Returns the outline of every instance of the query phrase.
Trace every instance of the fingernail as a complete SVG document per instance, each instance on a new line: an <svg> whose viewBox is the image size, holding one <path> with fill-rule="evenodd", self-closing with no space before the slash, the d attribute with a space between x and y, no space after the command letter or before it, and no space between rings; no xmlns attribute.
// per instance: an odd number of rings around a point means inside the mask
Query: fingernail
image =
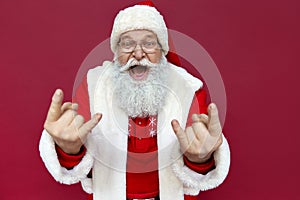
<svg viewBox="0 0 300 200"><path fill-rule="evenodd" d="M61 92L60 90L56 90L52 98L53 101L58 102L60 100Z"/></svg>
<svg viewBox="0 0 300 200"><path fill-rule="evenodd" d="M61 90L59 89L57 89L55 93L57 95L61 95Z"/></svg>
<svg viewBox="0 0 300 200"><path fill-rule="evenodd" d="M73 103L72 106L73 111L74 110L78 110L78 104L77 103Z"/></svg>
<svg viewBox="0 0 300 200"><path fill-rule="evenodd" d="M171 123L173 126L177 126L178 125L178 121L176 120L172 120Z"/></svg>
<svg viewBox="0 0 300 200"><path fill-rule="evenodd" d="M193 114L192 117L192 121L195 122L199 121L200 117L201 116L197 114Z"/></svg>
<svg viewBox="0 0 300 200"><path fill-rule="evenodd" d="M95 117L98 123L99 119L100 121L101 115L102 114L97 113L96 112Z"/></svg>

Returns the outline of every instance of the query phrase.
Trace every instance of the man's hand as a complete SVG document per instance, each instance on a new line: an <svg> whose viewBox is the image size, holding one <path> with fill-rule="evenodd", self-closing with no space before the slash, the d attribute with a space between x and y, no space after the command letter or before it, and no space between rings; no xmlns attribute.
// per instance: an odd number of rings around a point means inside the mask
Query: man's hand
<svg viewBox="0 0 300 200"><path fill-rule="evenodd" d="M85 123L84 118L80 115L77 114L77 110L78 106L77 104L73 104L69 102L62 104L63 100L63 93L61 89L57 89L53 95L51 104L49 108L46 120L44 124L44 127L47 131L52 137L57 145L66 153L71 154L77 154L80 150L81 147L86 140L87 136L91 131L98 123L101 119L102 115L97 113L93 117L93 118Z"/></svg>
<svg viewBox="0 0 300 200"><path fill-rule="evenodd" d="M193 122L192 126L187 127L185 131L181 128L177 120L172 120L172 126L180 144L181 150L184 154L191 162L200 163L206 162L210 158L214 151L218 149L218 148L222 143L222 128L219 120L218 111L216 105L212 103L208 107L208 115L202 114L199 115L195 113L192 117Z"/></svg>

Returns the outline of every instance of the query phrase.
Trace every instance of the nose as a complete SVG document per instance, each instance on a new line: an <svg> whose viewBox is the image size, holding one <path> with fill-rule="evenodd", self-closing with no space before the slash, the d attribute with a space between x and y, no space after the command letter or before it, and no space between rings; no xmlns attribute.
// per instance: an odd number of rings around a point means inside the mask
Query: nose
<svg viewBox="0 0 300 200"><path fill-rule="evenodd" d="M132 55L133 55L135 59L140 60L144 58L145 56L145 54L143 50L140 45L137 45L135 49L134 50Z"/></svg>

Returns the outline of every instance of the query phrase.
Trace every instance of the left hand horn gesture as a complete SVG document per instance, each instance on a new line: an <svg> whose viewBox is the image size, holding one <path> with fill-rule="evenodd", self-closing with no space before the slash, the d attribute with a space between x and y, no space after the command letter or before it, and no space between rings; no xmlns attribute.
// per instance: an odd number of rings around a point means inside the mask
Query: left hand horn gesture
<svg viewBox="0 0 300 200"><path fill-rule="evenodd" d="M193 114L192 118L193 122L192 126L188 126L184 131L177 120L172 120L171 124L174 131L179 141L181 150L184 154L191 162L200 163L206 162L210 158L214 151L218 149L218 148L222 143L222 128L219 119L218 112L217 108L215 104L211 103L208 107L208 115L202 114Z"/></svg>

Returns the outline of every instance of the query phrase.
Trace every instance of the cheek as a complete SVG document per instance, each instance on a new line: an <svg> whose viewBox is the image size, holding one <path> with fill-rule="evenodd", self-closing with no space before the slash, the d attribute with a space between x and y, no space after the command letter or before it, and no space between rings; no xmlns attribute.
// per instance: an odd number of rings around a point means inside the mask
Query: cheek
<svg viewBox="0 0 300 200"><path fill-rule="evenodd" d="M117 58L118 62L122 65L125 65L129 59L129 56L127 55L119 54L119 56Z"/></svg>
<svg viewBox="0 0 300 200"><path fill-rule="evenodd" d="M161 59L162 53L160 52L158 52L154 54L149 54L148 59L151 61L149 62L155 63L159 63Z"/></svg>

